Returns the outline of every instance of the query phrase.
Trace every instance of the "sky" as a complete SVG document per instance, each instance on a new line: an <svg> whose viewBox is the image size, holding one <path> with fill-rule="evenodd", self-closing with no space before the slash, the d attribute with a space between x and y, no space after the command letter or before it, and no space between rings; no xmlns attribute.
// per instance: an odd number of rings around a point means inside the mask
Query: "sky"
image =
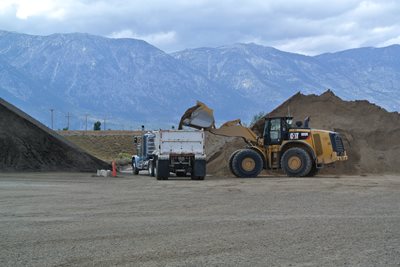
<svg viewBox="0 0 400 267"><path fill-rule="evenodd" d="M46 35L57 33L82 32L114 38L134 38L144 40L167 52L200 47L216 47L238 43L254 43L266 46L271 46L284 51L312 55L368 46L381 47L400 43L400 1L380 0L331 0L288 0L284 1L274 0L162 0L11 0L0 0L0 30L12 31L37 35Z"/></svg>

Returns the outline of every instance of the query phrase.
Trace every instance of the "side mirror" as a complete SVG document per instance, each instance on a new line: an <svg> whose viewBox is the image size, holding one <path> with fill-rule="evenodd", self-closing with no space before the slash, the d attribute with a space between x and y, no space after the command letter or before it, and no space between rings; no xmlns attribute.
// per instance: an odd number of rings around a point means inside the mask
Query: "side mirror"
<svg viewBox="0 0 400 267"><path fill-rule="evenodd" d="M138 138L136 137L135 136L133 140L135 145L136 144L138 143Z"/></svg>

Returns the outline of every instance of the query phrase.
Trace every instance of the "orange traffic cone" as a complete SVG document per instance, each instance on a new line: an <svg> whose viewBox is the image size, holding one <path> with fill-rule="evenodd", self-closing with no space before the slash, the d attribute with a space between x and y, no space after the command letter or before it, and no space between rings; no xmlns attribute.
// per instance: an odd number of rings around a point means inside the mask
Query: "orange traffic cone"
<svg viewBox="0 0 400 267"><path fill-rule="evenodd" d="M115 161L113 159L112 164L112 177L116 177L117 176L116 165Z"/></svg>

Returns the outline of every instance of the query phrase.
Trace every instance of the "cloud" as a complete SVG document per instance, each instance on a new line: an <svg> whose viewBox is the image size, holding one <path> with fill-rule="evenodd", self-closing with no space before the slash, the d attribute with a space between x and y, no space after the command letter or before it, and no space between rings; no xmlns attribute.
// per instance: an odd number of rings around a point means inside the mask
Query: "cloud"
<svg viewBox="0 0 400 267"><path fill-rule="evenodd" d="M356 47L359 45L358 41L354 39L350 36L338 36L332 35L326 34L328 35L322 35L307 37L298 38L287 40L279 41L274 44L275 48L285 51L290 51L302 54L310 55L314 55L319 54L323 51L335 51L344 50L350 47Z"/></svg>
<svg viewBox="0 0 400 267"><path fill-rule="evenodd" d="M176 33L173 31L164 32L160 32L148 34L143 35L137 34L130 30L124 30L120 31L111 33L108 37L113 38L131 38L140 39L145 41L153 45L158 46L162 46L174 44L177 40L176 39Z"/></svg>
<svg viewBox="0 0 400 267"><path fill-rule="evenodd" d="M378 44L377 47L383 47L392 45L396 44L400 44L400 35L399 35L395 37Z"/></svg>
<svg viewBox="0 0 400 267"><path fill-rule="evenodd" d="M43 0L29 1L31 0L3 0L0 4L0 12L4 13L5 10L14 10L16 19L26 20L30 17L39 16L47 17L57 19L63 18L65 12L63 8L63 5L61 1Z"/></svg>
<svg viewBox="0 0 400 267"><path fill-rule="evenodd" d="M271 46L293 52L300 52L310 55L363 46L378 46L388 43L398 42L400 34L400 22L397 17L400 12L400 2L393 0L337 0L333 1L315 0L290 0L286 1L266 0L249 0L245 1L231 0L200 0L196 1L184 0L167 1L163 0L131 1L113 0L0 0L0 23L4 30L16 31L34 34L49 34L57 32L83 32L116 38L126 37L142 39L168 52L189 48L205 46L214 47L233 43L254 41L260 44Z"/></svg>

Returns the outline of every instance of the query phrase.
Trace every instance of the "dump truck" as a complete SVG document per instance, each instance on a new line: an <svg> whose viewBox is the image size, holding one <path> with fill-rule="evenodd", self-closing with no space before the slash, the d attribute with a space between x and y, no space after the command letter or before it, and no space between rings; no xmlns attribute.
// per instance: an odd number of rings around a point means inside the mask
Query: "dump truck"
<svg viewBox="0 0 400 267"><path fill-rule="evenodd" d="M170 172L174 173L179 177L189 176L194 180L203 180L206 175L206 166L205 139L203 130L160 130L156 131L150 131L134 137L134 143L138 153L132 156L132 166L133 174L137 175L141 170L146 170L150 176L154 176L159 180L167 180L170 176Z"/></svg>
<svg viewBox="0 0 400 267"><path fill-rule="evenodd" d="M265 117L265 126L262 136L258 136L254 131L249 128L242 125L240 119L226 122L220 128L216 128L213 110L203 103L198 101L196 105L188 109L181 118L178 129L182 129L185 126L202 129L216 135L231 137L241 137L246 142L247 146L232 153L228 163L231 171L237 177L257 177L263 169L282 169L287 176L303 177L316 175L319 169L326 165L332 164L338 161L343 161L348 159L341 137L337 132L323 130L313 129L309 127L309 118L306 119L304 123L300 122L293 123L293 117L289 116L283 117Z"/></svg>

